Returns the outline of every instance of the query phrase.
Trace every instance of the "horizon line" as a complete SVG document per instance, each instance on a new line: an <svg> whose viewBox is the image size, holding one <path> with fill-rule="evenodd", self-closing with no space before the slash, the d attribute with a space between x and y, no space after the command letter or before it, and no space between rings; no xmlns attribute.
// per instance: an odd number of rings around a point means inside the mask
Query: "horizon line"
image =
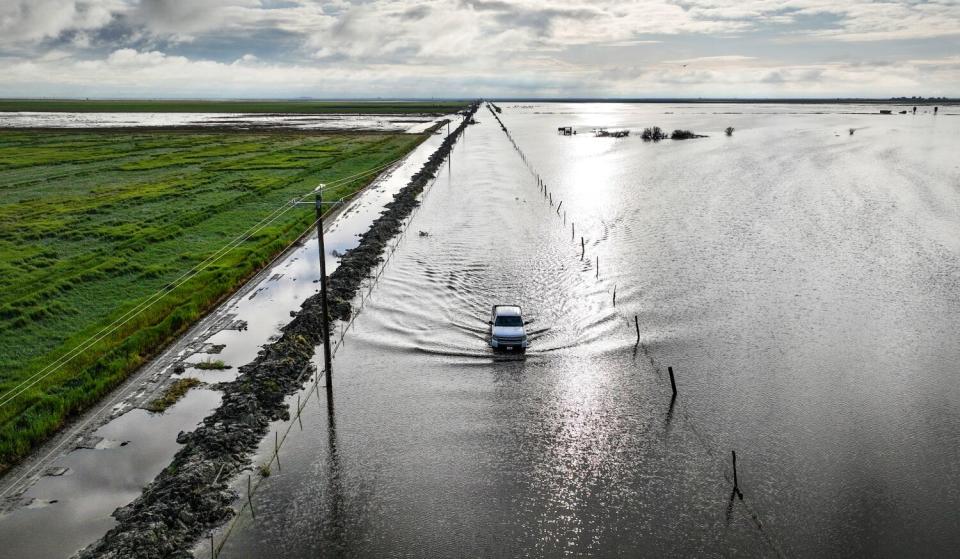
<svg viewBox="0 0 960 559"><path fill-rule="evenodd" d="M942 102L960 103L960 97L772 97L597 97L532 97L528 96L466 97L307 97L200 97L185 96L181 97L48 97L0 96L0 101L74 101L78 102L125 101L171 101L238 102L260 101L309 102L328 102L349 101L376 102L380 101L389 102L403 101L410 102L431 102L472 101L476 100L510 102L622 102L641 103L688 102L706 103L713 102L845 102Z"/></svg>

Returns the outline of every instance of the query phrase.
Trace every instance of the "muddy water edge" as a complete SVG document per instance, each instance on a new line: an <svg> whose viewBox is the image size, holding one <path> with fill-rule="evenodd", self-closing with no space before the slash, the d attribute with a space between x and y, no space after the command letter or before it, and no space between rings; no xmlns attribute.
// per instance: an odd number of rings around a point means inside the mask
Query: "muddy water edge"
<svg viewBox="0 0 960 559"><path fill-rule="evenodd" d="M322 317L319 294L307 299L276 342L264 346L254 361L240 368L240 375L235 381L224 383L222 405L193 432L180 434L178 441L184 444L173 460L133 503L114 512L119 524L93 545L81 553L81 557L163 557L189 555L189 548L205 531L226 521L234 513L230 505L236 497L228 482L250 462L250 457L272 421L290 417L285 397L301 388L311 369L314 350L322 340ZM362 237L358 246L345 254L338 269L328 278L333 318L347 318L352 311L350 302L364 277L379 262L385 243L399 231L403 220L418 205L417 196L431 180L477 109L477 104L471 106L462 122L442 143Z"/></svg>

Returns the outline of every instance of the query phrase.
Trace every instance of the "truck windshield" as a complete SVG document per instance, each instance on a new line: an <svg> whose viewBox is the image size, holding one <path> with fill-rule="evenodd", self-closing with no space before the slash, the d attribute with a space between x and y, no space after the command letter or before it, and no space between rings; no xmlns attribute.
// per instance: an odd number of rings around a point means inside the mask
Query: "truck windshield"
<svg viewBox="0 0 960 559"><path fill-rule="evenodd" d="M495 322L495 326L518 327L523 325L521 317L517 316L498 316Z"/></svg>

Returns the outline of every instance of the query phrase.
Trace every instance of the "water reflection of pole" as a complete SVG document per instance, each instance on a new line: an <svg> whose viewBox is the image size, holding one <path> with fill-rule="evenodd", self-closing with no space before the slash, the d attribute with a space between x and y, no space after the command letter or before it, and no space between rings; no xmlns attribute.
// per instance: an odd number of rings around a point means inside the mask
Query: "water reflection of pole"
<svg viewBox="0 0 960 559"><path fill-rule="evenodd" d="M330 348L329 323L329 318L327 292L327 278L325 262L325 251L322 212L322 191L317 193L315 206L317 219L318 244L320 261L320 269L322 328L322 333L324 348L324 363L328 396L332 385L332 368Z"/></svg>
<svg viewBox="0 0 960 559"><path fill-rule="evenodd" d="M343 489L342 482L342 470L337 445L336 426L332 388L328 383L327 392L328 431L329 470L328 475L331 500L329 504L330 521L328 525L331 530L332 542L336 545L335 549L339 551L345 551L345 537L346 531Z"/></svg>

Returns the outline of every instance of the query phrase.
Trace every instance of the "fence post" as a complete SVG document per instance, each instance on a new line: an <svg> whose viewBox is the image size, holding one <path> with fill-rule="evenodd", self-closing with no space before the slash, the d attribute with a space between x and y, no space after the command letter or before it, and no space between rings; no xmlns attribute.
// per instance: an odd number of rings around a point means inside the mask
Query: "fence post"
<svg viewBox="0 0 960 559"><path fill-rule="evenodd" d="M734 479L734 491L738 496L742 501L743 497L742 492L739 488L738 481L737 466L736 453L733 449L732 452L733 473Z"/></svg>
<svg viewBox="0 0 960 559"><path fill-rule="evenodd" d="M297 418L302 432L303 429L301 414L301 398L299 393L298 392L297 409Z"/></svg>
<svg viewBox="0 0 960 559"><path fill-rule="evenodd" d="M278 431L275 431L275 457L277 462L278 468L278 470L282 470L282 467L280 461L278 452L279 450L279 438Z"/></svg>
<svg viewBox="0 0 960 559"><path fill-rule="evenodd" d="M254 507L252 503L252 489L251 476L252 475L248 474L248 504L250 508L251 512L251 516L255 518L255 511Z"/></svg>

